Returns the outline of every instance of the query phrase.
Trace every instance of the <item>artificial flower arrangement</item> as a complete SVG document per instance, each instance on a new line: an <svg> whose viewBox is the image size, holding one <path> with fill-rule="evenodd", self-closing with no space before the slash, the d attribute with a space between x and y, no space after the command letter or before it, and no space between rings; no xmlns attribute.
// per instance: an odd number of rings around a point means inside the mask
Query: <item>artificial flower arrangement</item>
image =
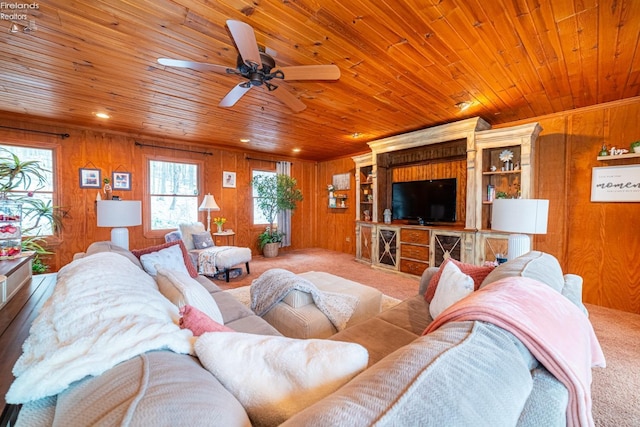
<svg viewBox="0 0 640 427"><path fill-rule="evenodd" d="M217 217L213 218L213 221L216 225L221 226L226 222L226 218L222 217Z"/></svg>
<svg viewBox="0 0 640 427"><path fill-rule="evenodd" d="M513 152L505 149L505 150L502 151L499 156L500 160L505 163L511 161L513 158Z"/></svg>

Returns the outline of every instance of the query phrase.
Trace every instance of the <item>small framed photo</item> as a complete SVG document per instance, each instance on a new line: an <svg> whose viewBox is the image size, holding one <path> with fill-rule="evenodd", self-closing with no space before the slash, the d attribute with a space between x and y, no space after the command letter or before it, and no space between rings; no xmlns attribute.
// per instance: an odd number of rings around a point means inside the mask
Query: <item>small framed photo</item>
<svg viewBox="0 0 640 427"><path fill-rule="evenodd" d="M79 168L79 176L80 188L101 188L102 184L101 175L101 170L99 169Z"/></svg>
<svg viewBox="0 0 640 427"><path fill-rule="evenodd" d="M234 172L223 171L223 187L230 188L236 188L236 173Z"/></svg>
<svg viewBox="0 0 640 427"><path fill-rule="evenodd" d="M131 173L125 172L112 172L112 190L131 190Z"/></svg>
<svg viewBox="0 0 640 427"><path fill-rule="evenodd" d="M344 174L339 174L333 175L332 179L332 183L334 187L335 190L346 190L350 189L350 173L342 173Z"/></svg>

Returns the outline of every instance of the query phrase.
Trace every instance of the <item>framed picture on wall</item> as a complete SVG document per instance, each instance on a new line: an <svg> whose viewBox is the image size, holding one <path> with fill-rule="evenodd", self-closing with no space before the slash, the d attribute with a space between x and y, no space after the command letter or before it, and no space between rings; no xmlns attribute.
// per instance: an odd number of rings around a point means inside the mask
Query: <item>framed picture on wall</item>
<svg viewBox="0 0 640 427"><path fill-rule="evenodd" d="M131 173L125 172L112 172L112 186L113 190L131 190Z"/></svg>
<svg viewBox="0 0 640 427"><path fill-rule="evenodd" d="M334 187L334 190L346 190L350 189L350 174L348 173L342 173L344 174L339 174L333 175L332 179L332 183Z"/></svg>
<svg viewBox="0 0 640 427"><path fill-rule="evenodd" d="M232 188L236 188L236 174L237 173L233 172L224 171L223 174L223 187Z"/></svg>
<svg viewBox="0 0 640 427"><path fill-rule="evenodd" d="M640 165L625 165L623 166L595 167L592 170L591 202L640 202L640 188L638 184L640 181Z"/></svg>
<svg viewBox="0 0 640 427"><path fill-rule="evenodd" d="M101 188L102 184L101 175L101 169L79 168L79 176L80 188Z"/></svg>

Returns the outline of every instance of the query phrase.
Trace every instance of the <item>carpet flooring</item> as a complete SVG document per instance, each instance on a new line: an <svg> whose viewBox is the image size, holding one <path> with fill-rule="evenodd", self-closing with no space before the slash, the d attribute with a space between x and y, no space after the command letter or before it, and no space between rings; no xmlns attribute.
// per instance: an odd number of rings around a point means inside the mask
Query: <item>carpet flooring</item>
<svg viewBox="0 0 640 427"><path fill-rule="evenodd" d="M587 304L590 319L605 355L607 368L593 368L592 395L595 426L602 427L640 427L640 315ZM251 274L247 275L244 270L241 276L227 283L222 280L213 280L221 289L231 289L250 285L251 281L270 268L284 268L297 273L308 271L324 271L377 288L384 294L403 300L418 293L419 279L400 275L382 270L357 262L352 255L320 249L304 249L306 250L283 251L275 258L254 257L250 264Z"/></svg>
<svg viewBox="0 0 640 427"><path fill-rule="evenodd" d="M418 293L419 277L411 277L373 268L369 265L358 262L352 255L334 251L312 248L313 249L282 251L281 249L279 256L274 258L265 258L261 256L254 256L250 264L250 272L248 276L244 268L241 276L226 282L222 279L213 279L215 284L224 290L247 286L265 271L271 268L282 268L297 273L312 271L323 271L376 288L386 295L402 300L414 296Z"/></svg>

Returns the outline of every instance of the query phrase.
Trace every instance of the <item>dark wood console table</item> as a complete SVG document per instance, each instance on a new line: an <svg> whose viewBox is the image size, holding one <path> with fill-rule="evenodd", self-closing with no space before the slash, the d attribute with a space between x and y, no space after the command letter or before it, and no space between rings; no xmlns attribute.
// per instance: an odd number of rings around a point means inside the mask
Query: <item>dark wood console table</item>
<svg viewBox="0 0 640 427"><path fill-rule="evenodd" d="M5 395L14 379L12 368L22 352L22 345L28 335L32 323L44 303L51 294L56 282L56 274L44 274L33 276L13 294L11 298L0 309L0 406L3 410L0 420L0 425L4 425L16 414L19 407L11 405L6 405ZM30 266L30 262L26 263Z"/></svg>

